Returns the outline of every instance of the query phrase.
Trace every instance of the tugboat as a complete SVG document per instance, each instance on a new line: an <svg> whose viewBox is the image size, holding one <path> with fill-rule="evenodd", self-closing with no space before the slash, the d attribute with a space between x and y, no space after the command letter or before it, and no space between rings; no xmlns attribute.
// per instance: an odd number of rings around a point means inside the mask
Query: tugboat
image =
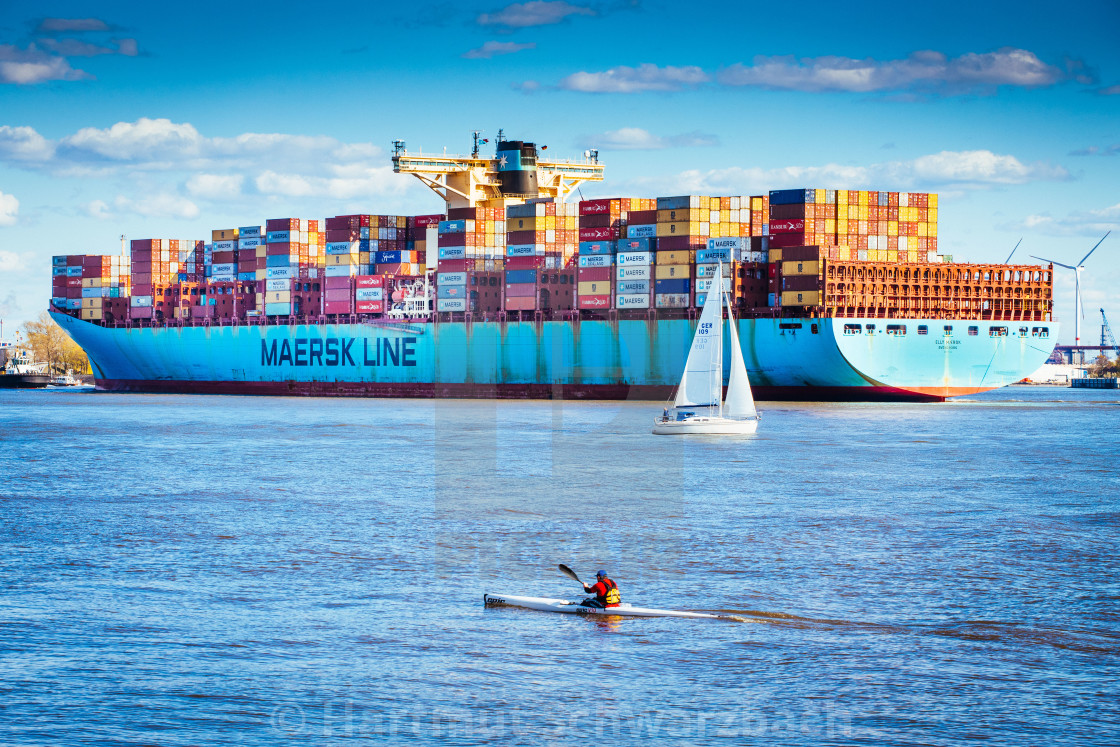
<svg viewBox="0 0 1120 747"><path fill-rule="evenodd" d="M11 342L0 341L0 389L9 389L46 388L52 381L46 370L48 364L34 362L29 351L14 347Z"/></svg>

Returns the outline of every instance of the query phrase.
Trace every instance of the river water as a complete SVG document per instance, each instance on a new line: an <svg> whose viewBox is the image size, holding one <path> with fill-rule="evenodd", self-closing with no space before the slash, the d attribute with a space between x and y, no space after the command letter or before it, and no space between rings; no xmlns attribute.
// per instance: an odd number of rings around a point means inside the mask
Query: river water
<svg viewBox="0 0 1120 747"><path fill-rule="evenodd" d="M546 744L595 739L654 744L1103 744L1120 742L1120 461L1118 392L1016 387L941 404L766 403L758 435L744 438L654 437L648 432L659 403L354 400L129 395L56 391L0 392L0 738L4 744ZM582 590L556 570L562 562L586 579L607 568L628 603L738 614L743 621L618 619L603 621L481 605L483 592L577 598Z"/></svg>

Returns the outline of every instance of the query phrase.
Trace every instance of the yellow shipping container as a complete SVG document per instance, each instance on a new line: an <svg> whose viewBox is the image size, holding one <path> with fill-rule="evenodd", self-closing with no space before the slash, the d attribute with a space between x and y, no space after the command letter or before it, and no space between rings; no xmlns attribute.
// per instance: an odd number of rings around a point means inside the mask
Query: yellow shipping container
<svg viewBox="0 0 1120 747"><path fill-rule="evenodd" d="M833 218L826 218L825 221L825 234L835 234L837 230L837 220Z"/></svg>
<svg viewBox="0 0 1120 747"><path fill-rule="evenodd" d="M930 207L927 212L927 221L931 224L936 224L938 217L938 212L937 208Z"/></svg>
<svg viewBox="0 0 1120 747"><path fill-rule="evenodd" d="M103 319L103 312L100 308L96 309L87 309L83 308L80 312L80 316L82 320L91 321L98 321Z"/></svg>
<svg viewBox="0 0 1120 747"><path fill-rule="evenodd" d="M869 220L869 206L866 204L862 204L858 206L859 220L864 221Z"/></svg>
<svg viewBox="0 0 1120 747"><path fill-rule="evenodd" d="M928 237L937 237L937 227L936 223L928 223Z"/></svg>
<svg viewBox="0 0 1120 747"><path fill-rule="evenodd" d="M799 275L811 275L815 276L820 274L821 266L821 262L814 260L788 260L782 262L782 274L792 276Z"/></svg>
<svg viewBox="0 0 1120 747"><path fill-rule="evenodd" d="M750 209L752 212L763 211L763 198L758 196L754 197L751 197L750 204Z"/></svg>
<svg viewBox="0 0 1120 747"><path fill-rule="evenodd" d="M906 251L906 261L912 263L916 263L918 259L918 251Z"/></svg>
<svg viewBox="0 0 1120 747"><path fill-rule="evenodd" d="M81 309L99 309L103 308L103 298L81 298Z"/></svg>
<svg viewBox="0 0 1120 747"><path fill-rule="evenodd" d="M348 254L346 255L326 255L326 266L355 266L359 263L357 255Z"/></svg>
<svg viewBox="0 0 1120 747"><path fill-rule="evenodd" d="M691 265L687 264L659 264L654 267L655 280L661 280L679 278L689 278L691 271Z"/></svg>
<svg viewBox="0 0 1120 747"><path fill-rule="evenodd" d="M937 193L929 193L928 196L928 203L927 201L928 208L933 209L937 208L938 204L938 197Z"/></svg>
<svg viewBox="0 0 1120 747"><path fill-rule="evenodd" d="M608 295L612 293L612 285L611 281L584 281L578 283L577 290L578 294L582 296L587 295Z"/></svg>
<svg viewBox="0 0 1120 747"><path fill-rule="evenodd" d="M212 241L224 241L233 240L238 238L238 229L235 228L231 229L220 229L212 231Z"/></svg>
<svg viewBox="0 0 1120 747"><path fill-rule="evenodd" d="M922 237L928 237L928 224L924 222L917 222L917 236Z"/></svg>
<svg viewBox="0 0 1120 747"><path fill-rule="evenodd" d="M782 248L770 248L768 252L768 258L770 263L776 263L782 261Z"/></svg>
<svg viewBox="0 0 1120 747"><path fill-rule="evenodd" d="M887 250L887 262L894 263L898 262L898 258L899 252L896 250Z"/></svg>
<svg viewBox="0 0 1120 747"><path fill-rule="evenodd" d="M255 272L255 280L262 281L267 279L267 269L257 269ZM260 299L258 298L258 304L260 303ZM257 294L255 295L259 296L262 294Z"/></svg>
<svg viewBox="0 0 1120 747"><path fill-rule="evenodd" d="M838 250L838 256L841 261L851 261L851 249L847 246L840 246Z"/></svg>
<svg viewBox="0 0 1120 747"><path fill-rule="evenodd" d="M256 256L258 259L267 257L267 246L261 245L256 248Z"/></svg>
<svg viewBox="0 0 1120 747"><path fill-rule="evenodd" d="M290 303L291 299L291 291L269 291L265 293L265 303Z"/></svg>
<svg viewBox="0 0 1120 747"><path fill-rule="evenodd" d="M820 294L819 291L784 291L781 295L781 301L783 306L812 306L819 305Z"/></svg>
<svg viewBox="0 0 1120 747"><path fill-rule="evenodd" d="M697 223L707 221L710 216L710 211L706 209L694 208L683 208L679 209L666 209L657 211L657 223L682 223L693 222Z"/></svg>
<svg viewBox="0 0 1120 747"><path fill-rule="evenodd" d="M849 200L848 197L848 190L836 190L837 205L848 205Z"/></svg>
<svg viewBox="0 0 1120 747"><path fill-rule="evenodd" d="M822 188L816 188L815 191L815 201L817 204L821 204L825 203L826 197L826 190Z"/></svg>
<svg viewBox="0 0 1120 747"><path fill-rule="evenodd" d="M88 288L101 287L101 281L100 276L96 278L82 278L81 283L81 288Z"/></svg>
<svg viewBox="0 0 1120 747"><path fill-rule="evenodd" d="M887 221L887 235L897 237L899 232L899 227L898 221Z"/></svg>
<svg viewBox="0 0 1120 747"><path fill-rule="evenodd" d="M848 224L849 222L847 218L838 218L836 222L836 233L846 235L849 233L849 229Z"/></svg>
<svg viewBox="0 0 1120 747"><path fill-rule="evenodd" d="M694 263L694 251L660 251L656 252L656 264L661 265L667 265L671 264L682 265L688 265Z"/></svg>
<svg viewBox="0 0 1120 747"><path fill-rule="evenodd" d="M358 262L361 264L369 264L370 260L371 252L359 252L358 257Z"/></svg>
<svg viewBox="0 0 1120 747"><path fill-rule="evenodd" d="M710 231L710 224L698 222L678 222L674 223L657 223L657 237L688 236L708 236Z"/></svg>
<svg viewBox="0 0 1120 747"><path fill-rule="evenodd" d="M546 216L540 216L538 217L510 218L506 223L507 231L532 231L541 230L545 230L545 220Z"/></svg>

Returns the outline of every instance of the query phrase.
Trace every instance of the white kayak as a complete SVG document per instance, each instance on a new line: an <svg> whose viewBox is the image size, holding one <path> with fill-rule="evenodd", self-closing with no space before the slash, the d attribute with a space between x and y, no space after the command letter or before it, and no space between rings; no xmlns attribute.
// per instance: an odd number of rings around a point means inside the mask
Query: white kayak
<svg viewBox="0 0 1120 747"><path fill-rule="evenodd" d="M484 594L484 604L488 607L506 606L558 613L597 616L664 617L739 620L736 616L650 608L636 607L625 603L609 608L603 608L582 606L579 602L558 599L518 596Z"/></svg>

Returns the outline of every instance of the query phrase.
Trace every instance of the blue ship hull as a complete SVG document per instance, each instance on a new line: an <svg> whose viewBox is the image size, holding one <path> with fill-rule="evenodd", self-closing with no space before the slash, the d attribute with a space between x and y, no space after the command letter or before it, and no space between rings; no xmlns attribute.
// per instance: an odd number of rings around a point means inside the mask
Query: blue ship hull
<svg viewBox="0 0 1120 747"><path fill-rule="evenodd" d="M521 398L665 399L678 383L696 323L686 319L594 321L392 323L260 325L110 328L51 311L54 319L88 353L99 388L115 391L354 396ZM737 320L739 335L755 398L766 400L936 400L993 389L1017 382L1040 367L1052 351L1059 325L1049 322L781 318Z"/></svg>

